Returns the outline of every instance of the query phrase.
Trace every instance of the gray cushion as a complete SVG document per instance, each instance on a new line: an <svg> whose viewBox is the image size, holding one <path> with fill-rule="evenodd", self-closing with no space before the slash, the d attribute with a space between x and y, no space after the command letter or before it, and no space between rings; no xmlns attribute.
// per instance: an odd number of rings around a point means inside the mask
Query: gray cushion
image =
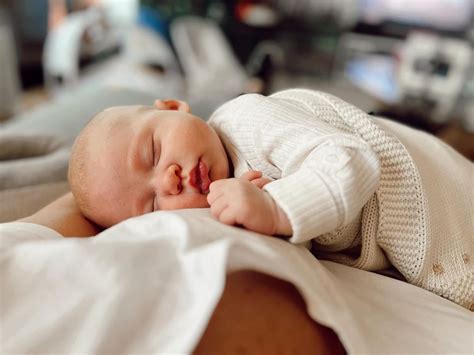
<svg viewBox="0 0 474 355"><path fill-rule="evenodd" d="M60 182L56 182L23 187L19 188L3 190L0 191L0 223L12 221L32 214L41 208L69 191L68 182L62 181Z"/></svg>
<svg viewBox="0 0 474 355"><path fill-rule="evenodd" d="M70 145L65 143L60 137L42 133L0 132L0 190L58 181L65 181L67 177L68 162L70 153Z"/></svg>
<svg viewBox="0 0 474 355"><path fill-rule="evenodd" d="M79 132L92 117L102 110L110 106L139 104L152 105L155 99L154 95L132 90L107 88L101 87L92 87L86 86L67 93L30 111L28 111L11 119L0 125L0 130L7 132L42 132L61 137L67 141L72 142Z"/></svg>

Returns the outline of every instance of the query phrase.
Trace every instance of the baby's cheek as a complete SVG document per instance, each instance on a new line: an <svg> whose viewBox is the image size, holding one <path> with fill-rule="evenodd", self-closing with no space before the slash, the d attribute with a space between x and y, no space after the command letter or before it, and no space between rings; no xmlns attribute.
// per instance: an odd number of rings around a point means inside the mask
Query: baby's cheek
<svg viewBox="0 0 474 355"><path fill-rule="evenodd" d="M160 210L175 210L191 208L206 208L210 206L207 200L208 195L198 194L182 194L178 196L170 196L164 199L159 203L160 207Z"/></svg>

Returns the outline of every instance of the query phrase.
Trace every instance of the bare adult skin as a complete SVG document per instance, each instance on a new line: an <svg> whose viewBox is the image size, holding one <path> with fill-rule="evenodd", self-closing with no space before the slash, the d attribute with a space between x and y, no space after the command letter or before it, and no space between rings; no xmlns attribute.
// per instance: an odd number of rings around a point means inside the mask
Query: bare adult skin
<svg viewBox="0 0 474 355"><path fill-rule="evenodd" d="M300 294L290 283L253 271L240 271L228 275L224 292L194 353L199 355L244 354L256 355L269 354L322 354L345 354L345 351L337 336L332 330L313 321L306 312L306 306ZM19 221L39 224L55 230L66 237L83 237L94 236L101 231L98 227L83 217L75 203L72 194L68 193L31 216L22 219Z"/></svg>
<svg viewBox="0 0 474 355"><path fill-rule="evenodd" d="M32 215L19 220L18 221L38 224L48 227L56 231L65 237L88 237L97 235L101 230L101 228L86 219L81 213L75 202L74 198L71 192L70 192L52 202L48 205Z"/></svg>
<svg viewBox="0 0 474 355"><path fill-rule="evenodd" d="M244 354L248 355L277 354L286 354L291 355L300 354L337 355L346 353L336 334L329 328L323 326L312 320L306 312L306 306L301 296L294 286L289 283L264 274L252 271L240 271L228 275L224 292L201 340L194 352L197 355Z"/></svg>

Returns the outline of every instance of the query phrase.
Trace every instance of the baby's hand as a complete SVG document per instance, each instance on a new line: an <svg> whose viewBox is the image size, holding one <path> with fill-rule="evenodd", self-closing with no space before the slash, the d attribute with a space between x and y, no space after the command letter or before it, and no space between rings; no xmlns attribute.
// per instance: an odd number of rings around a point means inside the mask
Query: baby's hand
<svg viewBox="0 0 474 355"><path fill-rule="evenodd" d="M285 227L289 227L289 222L284 214L277 205L271 196L260 188L272 181L266 178L262 178L261 172L251 171L238 178L224 179L213 182L210 186L210 192L207 197L208 202L211 207L211 214L221 222L230 225L242 225L247 229L267 235L282 234L291 235L291 230L280 230L280 220L283 215Z"/></svg>

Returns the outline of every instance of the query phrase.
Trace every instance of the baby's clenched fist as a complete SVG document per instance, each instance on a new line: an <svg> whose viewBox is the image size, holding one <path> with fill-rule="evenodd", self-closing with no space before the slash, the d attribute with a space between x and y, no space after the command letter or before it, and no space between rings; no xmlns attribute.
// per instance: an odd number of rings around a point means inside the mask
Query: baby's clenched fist
<svg viewBox="0 0 474 355"><path fill-rule="evenodd" d="M238 178L224 179L213 182L210 186L210 192L207 197L211 210L211 214L221 222L230 225L240 225L250 230L264 234L270 235L279 234L287 234L287 231L281 231L279 227L282 213L272 197L265 191L260 189L272 180L263 178L261 173L256 171L251 171ZM285 216L282 217L286 219L286 224L290 225Z"/></svg>

